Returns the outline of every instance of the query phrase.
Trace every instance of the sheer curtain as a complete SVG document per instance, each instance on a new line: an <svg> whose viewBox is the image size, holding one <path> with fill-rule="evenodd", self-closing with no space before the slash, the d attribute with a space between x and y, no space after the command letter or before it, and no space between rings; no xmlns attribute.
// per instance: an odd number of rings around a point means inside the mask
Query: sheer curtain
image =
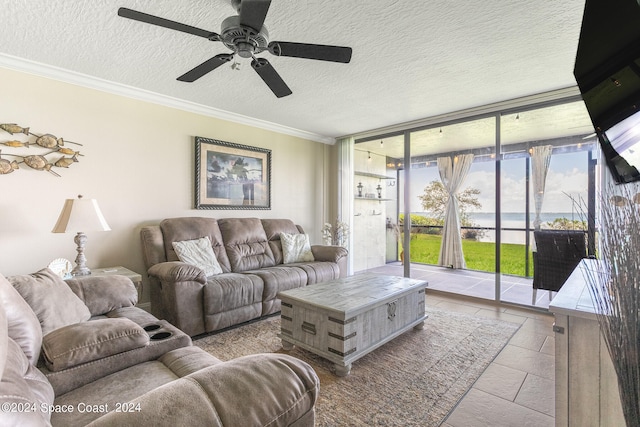
<svg viewBox="0 0 640 427"><path fill-rule="evenodd" d="M353 237L354 184L354 138L350 137L349 138L339 139L336 143L338 147L338 172L339 176L338 189L338 219L349 225L349 236L347 248L349 252L347 275L353 274ZM329 219L327 222L334 224L334 219Z"/></svg>
<svg viewBox="0 0 640 427"><path fill-rule="evenodd" d="M533 188L534 198L535 218L533 224L535 230L539 230L542 221L540 216L544 197L546 180L548 170L553 147L550 144L545 146L538 146L531 149L532 168Z"/></svg>
<svg viewBox="0 0 640 427"><path fill-rule="evenodd" d="M442 157L437 159L437 163L441 179L444 187L449 195L445 211L444 227L442 233L442 242L438 261L439 265L450 266L454 268L466 268L462 249L462 245L458 204L457 193L467 175L474 158L474 154L465 154L454 157L453 161L450 157Z"/></svg>

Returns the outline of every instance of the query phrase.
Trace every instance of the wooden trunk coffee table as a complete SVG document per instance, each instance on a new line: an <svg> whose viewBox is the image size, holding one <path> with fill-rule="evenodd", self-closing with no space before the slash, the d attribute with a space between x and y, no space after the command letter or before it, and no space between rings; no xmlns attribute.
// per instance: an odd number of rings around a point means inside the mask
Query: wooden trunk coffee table
<svg viewBox="0 0 640 427"><path fill-rule="evenodd" d="M428 284L423 281L400 277L369 274L363 274L280 292L277 297L282 300L280 336L284 350L290 350L296 345L334 362L337 376L348 376L353 362L373 350L412 328L423 329L425 317L425 290Z"/></svg>

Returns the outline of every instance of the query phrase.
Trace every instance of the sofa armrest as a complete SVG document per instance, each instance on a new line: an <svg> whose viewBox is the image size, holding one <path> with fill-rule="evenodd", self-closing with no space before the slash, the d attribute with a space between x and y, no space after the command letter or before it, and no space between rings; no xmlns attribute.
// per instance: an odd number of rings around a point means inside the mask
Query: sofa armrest
<svg viewBox="0 0 640 427"><path fill-rule="evenodd" d="M311 248L315 261L325 261L339 263L342 258L346 258L348 255L347 249L341 246L319 245L312 245Z"/></svg>
<svg viewBox="0 0 640 427"><path fill-rule="evenodd" d="M111 412L93 421L90 426L154 425L159 426L192 425L227 426L285 426L294 425L298 427L314 426L315 417L314 407L319 393L320 382L313 368L305 362L290 356L281 354L259 354L242 357L211 366L157 388L135 399L126 405L133 410L129 413Z"/></svg>
<svg viewBox="0 0 640 427"><path fill-rule="evenodd" d="M136 288L132 281L127 276L115 275L113 276L79 276L66 280L67 284L71 289L84 303L88 308L92 316L100 315L119 308L135 306L138 300L138 293Z"/></svg>
<svg viewBox="0 0 640 427"><path fill-rule="evenodd" d="M348 271L348 250L345 248L340 246L320 245L313 245L311 248L315 260L318 261L332 262L337 263L339 270L339 277L343 278L347 277Z"/></svg>
<svg viewBox="0 0 640 427"><path fill-rule="evenodd" d="M69 325L52 331L43 338L43 344L42 348L46 367L53 372L59 371L114 355L149 345L149 336L145 330L137 324L126 318L112 318L95 320Z"/></svg>
<svg viewBox="0 0 640 427"><path fill-rule="evenodd" d="M172 261L170 262L164 262L156 264L150 267L148 271L148 274L157 278L163 282L176 282L195 281L206 285L207 278L203 270L193 265L177 261Z"/></svg>

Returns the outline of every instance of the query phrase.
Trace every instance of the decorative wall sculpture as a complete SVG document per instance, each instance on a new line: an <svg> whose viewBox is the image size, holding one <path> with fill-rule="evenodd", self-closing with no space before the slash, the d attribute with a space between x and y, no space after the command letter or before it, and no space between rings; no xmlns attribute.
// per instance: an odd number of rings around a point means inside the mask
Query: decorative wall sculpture
<svg viewBox="0 0 640 427"><path fill-rule="evenodd" d="M9 174L19 169L23 164L32 169L49 172L56 176L61 177L53 168L66 168L79 161L80 152L64 146L67 143L81 146L81 144L65 140L48 133L38 135L31 132L29 127L23 127L14 123L5 123L0 125L1 130L18 139L6 140L0 140L0 145L5 145L0 150L0 175ZM13 159L2 158L5 156Z"/></svg>

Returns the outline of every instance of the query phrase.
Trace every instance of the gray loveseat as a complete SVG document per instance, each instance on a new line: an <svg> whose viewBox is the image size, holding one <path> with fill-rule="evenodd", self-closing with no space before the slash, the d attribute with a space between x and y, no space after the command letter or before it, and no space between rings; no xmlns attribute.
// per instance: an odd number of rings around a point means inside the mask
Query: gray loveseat
<svg viewBox="0 0 640 427"><path fill-rule="evenodd" d="M280 311L280 300L276 298L277 292L347 276L347 250L338 246L310 245L313 261L284 263L281 234L296 235L304 234L303 229L287 219L231 218L218 219L198 217L164 219L160 224L142 227L141 235L144 258L150 283L151 312L156 316L167 320L191 336L218 330ZM180 261L173 247L174 243L203 238L208 238L223 273L207 276L202 269Z"/></svg>
<svg viewBox="0 0 640 427"><path fill-rule="evenodd" d="M262 354L242 357L224 363L192 344L189 337L171 325L135 307L137 292L130 280L122 276L106 278L86 277L66 283L46 269L29 276L0 277L0 426L167 426L190 425L233 426L314 426L314 404L319 390L319 381L311 366L288 355Z"/></svg>

